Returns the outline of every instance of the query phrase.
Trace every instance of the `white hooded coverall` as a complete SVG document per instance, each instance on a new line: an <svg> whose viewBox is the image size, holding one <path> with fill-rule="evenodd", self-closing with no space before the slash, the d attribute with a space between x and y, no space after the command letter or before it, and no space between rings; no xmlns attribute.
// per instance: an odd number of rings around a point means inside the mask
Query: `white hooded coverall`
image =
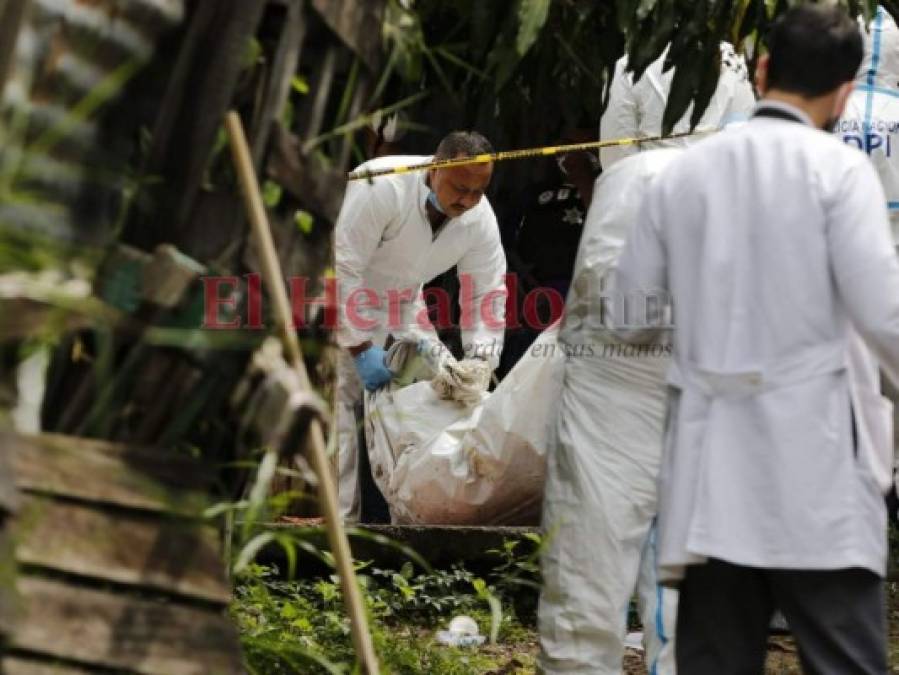
<svg viewBox="0 0 899 675"><path fill-rule="evenodd" d="M600 140L657 136L661 134L663 116L674 72L674 68L662 72L667 51L648 67L640 79L634 83L632 74L626 72L627 60L624 56L616 64L608 106L600 121ZM721 43L722 66L717 87L698 125L698 129L719 128L735 122L745 121L756 102L743 58L735 53L733 47L727 43ZM615 161L648 149L666 147L681 147L706 136L698 135L694 138L684 137L637 145L619 146L600 149L600 164L607 170ZM688 132L690 128L692 105L674 127L674 133Z"/></svg>
<svg viewBox="0 0 899 675"><path fill-rule="evenodd" d="M602 353L615 347L605 344L593 358L570 359L562 398L555 450L559 457L549 456L543 521L550 539L543 561L544 589L540 604L541 664L546 673L620 673L628 601L637 582L650 675L674 672L674 629L676 618L677 592L658 587L654 527L663 420L665 356L637 357L625 348L621 360ZM576 263L575 280L565 308L568 319L591 308L599 320L600 308L589 305L587 289L578 286L577 278L592 279L594 295L614 267L645 190L645 182L673 157L668 152L650 153L650 159L629 162L622 172L613 171L618 161L654 148L680 148L694 139L678 138L657 143L601 149L600 158L605 171L598 181ZM626 71L626 57L616 65L608 107L600 122L600 139L658 136L674 70L663 73L664 53L636 83ZM728 43L721 43L722 67L718 85L699 124L700 128L720 128L747 119L756 101L742 60ZM601 331L563 332L560 341L596 341ZM690 109L673 130L688 131ZM586 399L601 390L602 405ZM586 488L593 501L578 502Z"/></svg>
<svg viewBox="0 0 899 675"><path fill-rule="evenodd" d="M660 468L666 403L665 375L670 361L670 344L634 346L618 342L602 324L602 289L607 286L650 181L681 151L672 149L644 152L617 163L598 180L592 204L587 216L559 340L567 354L555 437L548 459L543 518L547 541L543 559L544 585L539 607L541 665L545 673L617 674L621 672L628 607L639 575L638 595L646 648L646 664L651 675L674 672L674 629L676 621L676 591L661 588L656 582L656 553L653 523L657 512L657 480Z"/></svg>
<svg viewBox="0 0 899 675"><path fill-rule="evenodd" d="M339 323L337 337L339 347L337 408L340 506L345 519L359 517L357 426L353 409L361 399L362 386L347 348L369 341L382 347L387 336L438 339L428 319L421 293L422 284L456 266L460 277L461 333L466 355L486 355L493 368L497 365L502 344L505 319L506 288L505 283L506 263L495 215L486 197L462 215L448 220L435 236L424 208L430 191L425 182L427 173L420 171L349 182L335 229L336 274L339 294ZM369 160L355 170L418 164L432 159L426 156L391 156Z"/></svg>
<svg viewBox="0 0 899 675"><path fill-rule="evenodd" d="M868 31L863 34L865 41L865 54L856 79L856 86L834 131L845 143L867 153L878 174L885 193L894 244L899 244L899 29L891 15L879 6ZM876 360L858 336L854 336L850 344L850 372L857 391L874 392L881 387L879 370ZM858 405L865 405L859 420L862 434L877 434L876 430L882 423L876 417L887 414L883 401L869 393ZM895 410L892 423L896 424Z"/></svg>
<svg viewBox="0 0 899 675"><path fill-rule="evenodd" d="M894 243L899 243L899 29L891 15L880 6L865 36L865 55L856 80L856 86L847 103L846 108L836 128L836 133L844 142L867 153L876 168L886 195Z"/></svg>

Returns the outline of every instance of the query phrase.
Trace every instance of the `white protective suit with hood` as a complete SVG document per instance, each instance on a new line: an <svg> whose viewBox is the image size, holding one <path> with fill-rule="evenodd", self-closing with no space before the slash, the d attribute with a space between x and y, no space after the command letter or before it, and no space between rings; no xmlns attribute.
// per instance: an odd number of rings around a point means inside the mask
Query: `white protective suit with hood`
<svg viewBox="0 0 899 675"><path fill-rule="evenodd" d="M484 355L495 369L502 345L505 316L506 287L505 283L506 263L495 215L486 197L459 217L449 219L435 236L424 208L430 191L424 171L420 171L349 182L335 229L336 272L339 294L339 324L336 338L339 344L337 401L339 497L343 517L352 519L359 516L357 430L354 410L362 395L362 385L348 349L369 340L382 347L387 336L439 339L429 321L421 295L422 284L456 266L463 285L460 292L462 341L467 355ZM371 160L356 168L360 170L409 165L430 161L429 156L390 156Z"/></svg>
<svg viewBox="0 0 899 675"><path fill-rule="evenodd" d="M894 245L899 243L899 28L890 14L879 6L868 31L863 33L865 40L865 54L856 79L856 86L835 131L844 142L867 153L878 173L886 197ZM861 435L876 438L885 423L880 418L890 413L881 399L871 394L881 388L881 378L876 360L858 336L854 335L850 344L850 373L860 406L865 406L858 420ZM895 412L891 422L895 427Z"/></svg>
<svg viewBox="0 0 899 675"><path fill-rule="evenodd" d="M670 362L670 344L636 345L619 342L602 324L602 290L607 286L651 179L682 151L669 149L644 152L616 164L599 178L585 224L559 339L567 354L555 436L548 459L543 521L548 543L542 560L544 585L539 607L541 665L545 673L620 674L629 602L637 585L649 673L674 673L674 631L676 620L677 592L657 585L654 522L657 511L657 479L660 471L666 402L665 375Z"/></svg>
<svg viewBox="0 0 899 675"><path fill-rule="evenodd" d="M848 101L843 115L836 128L836 132L843 141L866 152L877 170L883 185L889 211L894 243L899 243L899 29L891 15L879 6L865 38L865 55L856 80L856 86Z"/></svg>
<svg viewBox="0 0 899 675"><path fill-rule="evenodd" d="M600 140L653 137L661 134L663 116L674 72L673 68L663 72L667 49L661 57L650 65L639 80L634 82L632 74L626 72L627 58L623 57L616 63L608 106L600 121ZM721 43L722 67L717 87L698 125L697 129L720 128L732 123L746 120L756 101L743 58L736 54L730 43ZM643 150L665 147L682 147L707 136L698 135L694 137L669 139L643 144L604 148L600 149L600 164L607 170L614 162ZM690 128L691 106L672 130L676 133L687 132Z"/></svg>

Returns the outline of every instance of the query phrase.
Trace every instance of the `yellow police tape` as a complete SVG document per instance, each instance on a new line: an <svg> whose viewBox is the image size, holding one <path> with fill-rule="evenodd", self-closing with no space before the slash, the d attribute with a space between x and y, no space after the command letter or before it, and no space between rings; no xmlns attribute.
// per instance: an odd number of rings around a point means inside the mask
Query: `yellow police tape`
<svg viewBox="0 0 899 675"><path fill-rule="evenodd" d="M639 138L629 138L589 142L555 146L548 146L501 152L425 162L417 164L353 172L346 174L349 181L366 179L393 174L401 174L435 168L446 168L514 159L519 159L538 156L550 156L575 151L590 150L608 147L631 145L680 138L709 133L717 130L712 128L676 133L670 135Z"/></svg>

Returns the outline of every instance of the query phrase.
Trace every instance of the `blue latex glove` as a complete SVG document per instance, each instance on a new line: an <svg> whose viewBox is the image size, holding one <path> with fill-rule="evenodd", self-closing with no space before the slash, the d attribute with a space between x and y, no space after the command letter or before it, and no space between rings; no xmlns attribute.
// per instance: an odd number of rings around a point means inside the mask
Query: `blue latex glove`
<svg viewBox="0 0 899 675"><path fill-rule="evenodd" d="M372 346L354 357L354 363L361 380L368 391L374 391L389 383L393 377L393 373L385 366L385 352L381 347Z"/></svg>

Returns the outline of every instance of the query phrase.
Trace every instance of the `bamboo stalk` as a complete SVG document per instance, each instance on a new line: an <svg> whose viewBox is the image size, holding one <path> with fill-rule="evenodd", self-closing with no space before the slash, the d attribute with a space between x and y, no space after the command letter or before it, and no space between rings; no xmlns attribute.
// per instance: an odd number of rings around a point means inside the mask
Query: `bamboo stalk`
<svg viewBox="0 0 899 675"><path fill-rule="evenodd" d="M303 389L310 390L310 381L303 361L301 348L293 325L291 309L286 290L284 278L276 251L244 130L238 114L232 110L226 117L225 124L249 219L259 248L264 279L274 300L276 320L288 361L297 372ZM339 508L335 483L326 454L324 436L319 420L314 417L310 422L308 435L313 467L318 477L320 503L324 513L326 530L341 582L347 611L351 622L351 632L357 656L365 675L377 675L379 671L360 588L357 582L350 550Z"/></svg>

